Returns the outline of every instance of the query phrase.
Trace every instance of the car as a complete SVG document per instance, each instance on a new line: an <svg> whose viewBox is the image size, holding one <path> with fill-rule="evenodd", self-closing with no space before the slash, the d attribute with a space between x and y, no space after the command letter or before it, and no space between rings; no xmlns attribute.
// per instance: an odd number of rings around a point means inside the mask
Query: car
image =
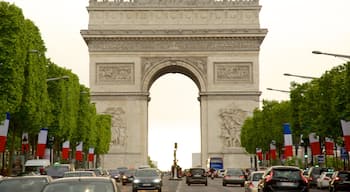
<svg viewBox="0 0 350 192"><path fill-rule="evenodd" d="M125 171L121 178L122 178L121 181L122 181L122 185L126 185L128 183L132 183L132 182L134 178L135 170L131 169L126 171Z"/></svg>
<svg viewBox="0 0 350 192"><path fill-rule="evenodd" d="M96 176L104 176L104 173L102 169L86 169L86 171L93 171L94 172Z"/></svg>
<svg viewBox="0 0 350 192"><path fill-rule="evenodd" d="M329 184L329 190L330 192L343 191L349 191L350 187L350 171L336 171L332 176L332 178Z"/></svg>
<svg viewBox="0 0 350 192"><path fill-rule="evenodd" d="M119 182L121 179L121 175L119 170L117 169L112 169L108 170L109 173L111 178L115 179L116 182Z"/></svg>
<svg viewBox="0 0 350 192"><path fill-rule="evenodd" d="M3 192L15 192L19 191L32 192L36 192L41 191L44 186L49 183L53 180L50 176L41 175L37 175L35 176L29 176L9 177L3 178L0 182L0 191Z"/></svg>
<svg viewBox="0 0 350 192"><path fill-rule="evenodd" d="M136 169L132 185L132 190L133 192L137 192L139 190L156 190L159 192L163 191L162 190L162 179L161 174L157 169L153 168L144 168L142 169Z"/></svg>
<svg viewBox="0 0 350 192"><path fill-rule="evenodd" d="M243 187L246 180L246 178L244 170L240 168L227 168L224 174L223 181L222 179L222 184L223 186L227 186L227 184L238 184L242 186L240 187Z"/></svg>
<svg viewBox="0 0 350 192"><path fill-rule="evenodd" d="M186 178L186 183L189 187L192 184L204 184L206 187L208 184L206 170L203 168L190 168L187 173Z"/></svg>
<svg viewBox="0 0 350 192"><path fill-rule="evenodd" d="M261 179L262 179L262 175L264 174L264 171L252 171L254 172L250 172L250 174L248 176L247 181L245 181L244 186L245 192L257 192L258 190L258 184Z"/></svg>
<svg viewBox="0 0 350 192"><path fill-rule="evenodd" d="M328 188L329 186L330 181L333 174L333 172L324 172L319 176L321 177L317 178L317 188L321 189L324 188Z"/></svg>
<svg viewBox="0 0 350 192"><path fill-rule="evenodd" d="M65 172L63 176L64 177L96 177L96 175L94 171L68 171L70 172Z"/></svg>
<svg viewBox="0 0 350 192"><path fill-rule="evenodd" d="M263 176L258 185L258 191L261 192L279 191L284 192L282 191L290 192L294 191L301 192L307 192L309 191L308 180L303 176L303 172L302 171L299 167L291 166L272 166L266 170Z"/></svg>
<svg viewBox="0 0 350 192"><path fill-rule="evenodd" d="M224 177L225 169L219 169L217 172L217 174L219 178L223 178Z"/></svg>
<svg viewBox="0 0 350 192"><path fill-rule="evenodd" d="M330 172L333 171L333 168L325 168L319 167L313 166L315 167L310 167L308 171L307 177L309 182L310 187L316 186L317 184L317 178L319 178L322 172L328 172L326 171Z"/></svg>
<svg viewBox="0 0 350 192"><path fill-rule="evenodd" d="M121 192L120 188L117 186L115 180L111 178L107 177L70 177L66 178L61 178L54 180L45 186L41 192L94 192Z"/></svg>

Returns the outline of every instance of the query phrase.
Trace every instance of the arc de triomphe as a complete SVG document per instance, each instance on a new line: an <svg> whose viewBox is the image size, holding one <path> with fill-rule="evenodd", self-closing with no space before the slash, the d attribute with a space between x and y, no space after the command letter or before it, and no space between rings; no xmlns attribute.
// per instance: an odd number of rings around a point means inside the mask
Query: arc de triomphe
<svg viewBox="0 0 350 192"><path fill-rule="evenodd" d="M148 112L149 90L153 82L166 73L180 73L186 75L195 82L199 89L201 134L201 163L204 168L208 157L213 156L224 157L224 167L250 167L249 157L240 146L240 130L244 120L259 104L259 48L268 30L260 28L259 19L259 14L261 7L258 0L90 0L88 8L89 16L89 22L88 29L80 31L88 46L90 59L90 85L92 100L96 105L97 113L107 113L112 115L112 139L109 153L103 157L103 168L114 168L118 166L135 166L147 164L148 146Z"/></svg>

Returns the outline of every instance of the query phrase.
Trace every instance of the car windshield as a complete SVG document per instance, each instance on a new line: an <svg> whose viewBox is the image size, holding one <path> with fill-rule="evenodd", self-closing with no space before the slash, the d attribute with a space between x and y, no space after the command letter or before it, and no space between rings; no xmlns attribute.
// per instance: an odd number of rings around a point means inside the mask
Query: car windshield
<svg viewBox="0 0 350 192"><path fill-rule="evenodd" d="M46 179L42 178L30 178L26 179L9 179L1 180L0 183L0 191L3 192L17 192L21 191L32 192L42 191L41 190L48 182Z"/></svg>
<svg viewBox="0 0 350 192"><path fill-rule="evenodd" d="M254 173L252 179L254 181L259 181L262 177L263 173Z"/></svg>
<svg viewBox="0 0 350 192"><path fill-rule="evenodd" d="M139 170L135 172L135 176L140 177L154 177L158 176L158 175L157 171L153 170Z"/></svg>
<svg viewBox="0 0 350 192"><path fill-rule="evenodd" d="M239 169L229 169L227 172L228 175L243 175L242 171Z"/></svg>
<svg viewBox="0 0 350 192"><path fill-rule="evenodd" d="M76 172L66 172L64 173L64 177L76 177L91 176L95 176L94 172L86 171L78 171Z"/></svg>
<svg viewBox="0 0 350 192"><path fill-rule="evenodd" d="M342 180L349 181L350 181L350 173L339 173L338 178L339 176Z"/></svg>
<svg viewBox="0 0 350 192"><path fill-rule="evenodd" d="M205 171L202 169L192 169L190 172L194 175L200 175L204 174Z"/></svg>
<svg viewBox="0 0 350 192"><path fill-rule="evenodd" d="M300 171L299 170L285 169L275 169L273 172L273 177L276 178L281 178L293 180L297 180L301 179Z"/></svg>
<svg viewBox="0 0 350 192"><path fill-rule="evenodd" d="M68 182L62 182L52 183L48 185L44 188L43 192L91 192L114 192L114 189L112 183L103 182L91 181L78 181L76 182L72 182L66 183Z"/></svg>

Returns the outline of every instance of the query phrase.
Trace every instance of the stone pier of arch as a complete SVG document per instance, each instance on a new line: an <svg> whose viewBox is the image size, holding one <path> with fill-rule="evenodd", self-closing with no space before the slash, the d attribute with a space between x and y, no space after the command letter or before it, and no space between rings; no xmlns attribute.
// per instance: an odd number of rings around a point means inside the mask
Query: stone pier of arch
<svg viewBox="0 0 350 192"><path fill-rule="evenodd" d="M258 0L238 0L232 1L202 0L167 0L109 1L91 0L88 7L89 15L89 22L88 29L80 31L89 49L90 86L92 99L96 104L97 112L112 115L110 152L102 157L102 167L107 168L115 168L119 166L135 167L147 164L148 148L148 112L149 90L153 82L163 75L169 73L181 73L192 79L196 84L199 90L201 130L201 165L205 168L208 157L215 156L224 157L224 167L250 167L250 157L240 145L240 135L241 127L246 117L250 116L255 108L259 107L259 49L268 30L260 28L259 19L259 14L261 7Z"/></svg>

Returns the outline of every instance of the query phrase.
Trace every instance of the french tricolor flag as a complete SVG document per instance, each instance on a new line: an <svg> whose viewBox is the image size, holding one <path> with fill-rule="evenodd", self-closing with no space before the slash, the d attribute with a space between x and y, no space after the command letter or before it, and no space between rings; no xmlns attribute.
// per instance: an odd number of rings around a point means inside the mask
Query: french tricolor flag
<svg viewBox="0 0 350 192"><path fill-rule="evenodd" d="M350 152L350 121L341 120L341 124L343 132L344 141L345 145L345 148L347 152Z"/></svg>
<svg viewBox="0 0 350 192"><path fill-rule="evenodd" d="M6 143L8 131L10 117L10 113L7 112L6 114L6 118L0 125L0 152L4 152L6 147Z"/></svg>
<svg viewBox="0 0 350 192"><path fill-rule="evenodd" d="M334 149L333 151L334 147L334 143L333 139L326 137L325 140L325 145L326 155L334 155Z"/></svg>
<svg viewBox="0 0 350 192"><path fill-rule="evenodd" d="M256 155L258 156L258 160L262 161L261 160L263 159L262 150L261 148L256 148Z"/></svg>
<svg viewBox="0 0 350 192"><path fill-rule="evenodd" d="M283 126L284 138L284 155L286 159L293 156L293 149L292 136L291 132L290 125L289 123L285 123Z"/></svg>
<svg viewBox="0 0 350 192"><path fill-rule="evenodd" d="M47 140L48 130L47 128L42 128L39 133L38 137L38 141L37 148L36 156L40 157L44 157L45 156L45 152Z"/></svg>
<svg viewBox="0 0 350 192"><path fill-rule="evenodd" d="M88 159L88 161L93 162L94 160L94 148L89 148Z"/></svg>
<svg viewBox="0 0 350 192"><path fill-rule="evenodd" d="M312 155L320 155L321 153L319 138L320 137L316 136L316 133L310 133L309 136L309 140L312 153Z"/></svg>
<svg viewBox="0 0 350 192"><path fill-rule="evenodd" d="M69 155L70 143L69 141L65 141L62 145L62 159L67 160L69 159Z"/></svg>
<svg viewBox="0 0 350 192"><path fill-rule="evenodd" d="M274 139L270 144L270 156L271 160L276 160L276 145Z"/></svg>
<svg viewBox="0 0 350 192"><path fill-rule="evenodd" d="M83 142L80 142L76 148L76 160L79 161L83 161L83 153L82 155L83 147Z"/></svg>

